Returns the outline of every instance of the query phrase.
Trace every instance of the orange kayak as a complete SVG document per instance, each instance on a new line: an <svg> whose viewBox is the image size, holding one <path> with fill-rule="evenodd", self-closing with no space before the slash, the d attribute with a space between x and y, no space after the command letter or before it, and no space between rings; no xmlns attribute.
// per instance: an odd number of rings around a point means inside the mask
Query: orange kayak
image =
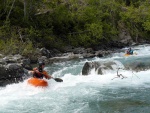
<svg viewBox="0 0 150 113"><path fill-rule="evenodd" d="M35 78L31 78L28 80L28 84L32 85L36 87L47 87L48 86L48 82L46 80Z"/></svg>
<svg viewBox="0 0 150 113"><path fill-rule="evenodd" d="M126 54L123 55L126 56L131 56L131 54ZM135 54L132 54L133 55L137 55L137 53L133 53Z"/></svg>
<svg viewBox="0 0 150 113"><path fill-rule="evenodd" d="M126 54L123 56L130 56L130 54Z"/></svg>

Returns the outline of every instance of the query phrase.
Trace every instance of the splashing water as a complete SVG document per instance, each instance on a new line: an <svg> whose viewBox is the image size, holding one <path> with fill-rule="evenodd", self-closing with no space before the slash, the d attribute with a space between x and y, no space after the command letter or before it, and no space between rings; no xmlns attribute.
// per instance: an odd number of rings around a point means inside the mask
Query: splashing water
<svg viewBox="0 0 150 113"><path fill-rule="evenodd" d="M124 79L118 78L112 79L117 76L116 71L119 66L123 68L123 64L115 59L120 59L124 58L123 53L119 52L121 53L116 53L109 57L101 59L102 58L85 59L73 61L69 61L62 63L56 63L46 67L46 70L55 77L60 77L63 79L63 83L56 82L53 80L48 80L49 87L45 88L36 88L27 84L27 80L21 83L8 85L0 88L0 113L30 113L28 112L35 113L148 113L150 109L150 99L149 95L150 91L149 92L150 84L150 70L137 72L133 72L130 70L121 70L119 71L122 75L128 77ZM107 60L117 62L117 65L114 66L114 71L106 71L104 75L97 75L95 71L93 70L90 75L86 76L81 75L82 68L85 62L90 61L109 61ZM131 56L125 59L131 59L134 57L145 58L144 56L149 56L150 46L148 45L142 45L134 48L139 55Z"/></svg>

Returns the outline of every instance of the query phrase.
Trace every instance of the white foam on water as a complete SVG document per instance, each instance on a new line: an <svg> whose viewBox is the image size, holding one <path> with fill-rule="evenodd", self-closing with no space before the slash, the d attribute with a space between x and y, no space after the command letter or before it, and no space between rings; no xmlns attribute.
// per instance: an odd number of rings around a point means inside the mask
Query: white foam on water
<svg viewBox="0 0 150 113"><path fill-rule="evenodd" d="M87 76L80 76L82 75L75 76L70 73L65 75L62 78L64 82L62 83L58 83L53 80L49 80L49 87L47 88L36 88L27 84L27 80L22 83L14 84L6 86L8 87L2 88L0 90L0 95L1 99L0 108L3 108L3 112L8 111L9 107L13 106L15 106L11 104L15 104L16 100L18 103L22 101L28 109L29 106L26 104L31 104L31 107L35 107L36 101L38 100L38 102L41 101L38 105L42 105L45 103L49 102L51 104L46 104L44 108L48 107L46 106L50 106L53 108L57 108L57 110L49 110L57 113L63 111L62 108L64 109L64 112L71 111L74 113L79 112L79 111L87 108L88 107L84 98L88 98L91 99L92 95L96 97L96 94L100 92L103 88L104 87L113 89L117 89L123 87L130 87L137 88L140 86L146 87L150 87L150 75L149 77L150 72L149 70L147 71L143 71L136 73L134 71L134 75L131 71L120 71L120 73L128 78L123 79L119 78L115 78L113 81L112 78L116 77L116 74L112 73L107 74L103 75L96 75L94 72ZM69 103L73 103L69 101L75 101L75 106L78 107L75 111L74 106L66 104ZM71 110L69 110L60 104L64 104L66 106L70 107ZM79 105L81 104L81 108L77 105L76 104L76 100ZM15 107L13 112L17 110L18 108L19 107ZM78 101L75 99L79 98L82 100ZM44 111L47 109L44 109L43 113L45 113L48 111ZM98 98L103 98L103 96L102 96ZM23 109L26 109L23 107L22 105ZM33 105L34 100L35 102Z"/></svg>
<svg viewBox="0 0 150 113"><path fill-rule="evenodd" d="M90 102L99 101L103 101L106 99L105 92L117 95L117 92L122 88L130 88L137 89L142 87L145 88L149 88L150 86L150 70L138 72L133 72L129 70L119 70L119 74L123 74L122 75L127 77L128 78L120 79L122 78L118 78L112 79L117 76L117 72L116 71L118 67L122 67L123 69L123 66L120 62L116 61L117 65L113 66L114 70L113 73L111 70L107 70L107 72L103 75L97 75L93 68L93 70L88 76L84 76L80 74L78 75L73 75L71 72L66 74L62 77L63 81L64 82L59 83L52 79L48 80L49 86L46 88L40 88L31 86L27 83L27 79L23 82L16 84L7 85L6 87L0 88L0 112L5 113L11 113L20 112L25 113L29 112L36 113L80 113L84 112L88 113L92 112L90 106ZM98 58L93 59L93 61L105 61L109 60L110 61L114 60L115 56L111 58L102 59ZM131 94L129 94L118 97L119 98L126 98L134 96L136 92ZM147 51L148 53L150 50L150 46L145 46L146 50L144 50L143 54L147 55ZM55 74L62 74L60 73L68 67L64 67L63 69L56 72L53 73ZM141 47L137 48L142 50L136 50L139 52L143 51ZM85 61L81 61L81 63L86 62L90 60L83 60ZM96 109L100 111L100 107L96 107L98 108ZM107 98L109 99L109 98L109 94ZM73 67L76 68L76 65ZM110 96L111 98L115 98L113 97ZM93 110L95 106L96 105L94 105Z"/></svg>

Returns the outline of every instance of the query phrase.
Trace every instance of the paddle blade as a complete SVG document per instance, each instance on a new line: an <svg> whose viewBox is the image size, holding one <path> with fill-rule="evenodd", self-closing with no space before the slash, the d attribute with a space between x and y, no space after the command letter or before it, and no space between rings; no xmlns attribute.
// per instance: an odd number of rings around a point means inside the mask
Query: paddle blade
<svg viewBox="0 0 150 113"><path fill-rule="evenodd" d="M53 79L57 82L63 82L63 80L59 78L55 78Z"/></svg>

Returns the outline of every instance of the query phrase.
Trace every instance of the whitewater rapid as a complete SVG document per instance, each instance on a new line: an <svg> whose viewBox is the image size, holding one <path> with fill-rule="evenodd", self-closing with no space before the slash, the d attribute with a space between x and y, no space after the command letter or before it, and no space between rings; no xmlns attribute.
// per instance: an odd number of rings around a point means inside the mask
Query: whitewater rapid
<svg viewBox="0 0 150 113"><path fill-rule="evenodd" d="M36 88L27 84L27 79L23 82L16 84L7 85L6 87L0 87L0 113L30 113L28 112L35 113L132 113L142 113L140 112L148 113L150 104L150 97L147 95L150 93L149 89L150 85L150 70L135 72L131 70L125 70L121 69L118 74L128 77L123 79L119 78L112 79L117 75L116 71L118 67L124 68L123 66L119 61L117 66L114 66L114 71L106 71L104 75L97 75L95 71L93 70L90 75L86 76L82 76L81 71L83 66L85 62L90 61L104 61L113 60L124 57L124 52L119 52L121 53L116 53L109 57L105 58L101 58L85 59L78 61L71 61L63 63L57 63L47 67L46 70L50 73L55 77L61 77L63 80L62 84L53 80L48 80L49 86L46 88ZM134 47L134 48L138 54L137 56L130 56L133 57L138 57L149 56L150 50L150 45L142 45ZM124 47L123 51L126 49Z"/></svg>

